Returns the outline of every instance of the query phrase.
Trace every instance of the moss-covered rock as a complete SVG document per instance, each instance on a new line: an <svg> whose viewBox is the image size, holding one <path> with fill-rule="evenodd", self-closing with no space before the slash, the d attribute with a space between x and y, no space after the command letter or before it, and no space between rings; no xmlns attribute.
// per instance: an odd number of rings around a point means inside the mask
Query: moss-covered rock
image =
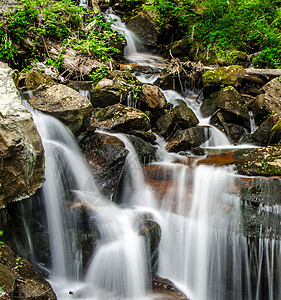
<svg viewBox="0 0 281 300"><path fill-rule="evenodd" d="M239 87L246 73L245 69L243 67L235 65L231 65L233 66L224 67L220 67L213 70L209 70L204 73L203 76L203 83L205 88L204 91L204 95L207 95L214 91L220 90L221 86L232 86L236 88Z"/></svg>
<svg viewBox="0 0 281 300"><path fill-rule="evenodd" d="M271 129L270 139L269 140L269 144L273 145L274 144L280 144L281 140L281 120L279 120Z"/></svg>

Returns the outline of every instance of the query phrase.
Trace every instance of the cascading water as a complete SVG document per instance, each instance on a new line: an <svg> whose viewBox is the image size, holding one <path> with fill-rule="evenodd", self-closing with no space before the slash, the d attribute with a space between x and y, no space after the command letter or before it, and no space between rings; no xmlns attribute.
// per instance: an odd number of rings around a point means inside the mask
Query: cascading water
<svg viewBox="0 0 281 300"><path fill-rule="evenodd" d="M159 196L148 187L136 154L126 137L117 135L125 143L129 153L124 180L127 180L123 188L121 209L103 198L96 186L89 170L80 154L74 139L60 122L49 116L33 112L34 119L43 141L46 154L46 180L43 191L48 218L52 256L52 276L51 280L59 299L135 299L152 298L148 281L149 271L144 240L136 233L135 222L139 213L149 212L161 226L162 234L159 252L158 274L170 279L193 300L226 300L239 299L260 300L264 299L273 300L281 298L281 242L271 238L260 238L257 245L243 236L240 198L232 191L235 184L235 176L231 167L223 168L192 164L186 165L188 161L175 154L169 154L160 146L165 142L158 137L160 157L163 161L151 165L167 171L167 190ZM79 217L74 210L77 205L85 205L90 212L90 217L99 234L97 245L85 276L83 274L81 247L75 237L75 230L79 229ZM197 113L201 124L206 124L200 115L194 96L186 97L171 91L163 91L168 101L175 105L183 101ZM260 214L272 212L281 215L280 207L260 206ZM205 147L230 144L224 134L219 142L215 141L216 137ZM120 25L120 18L114 26L126 35L126 27ZM128 46L127 56L137 53L137 47ZM213 136L219 135L217 129L209 127L216 132ZM113 20L116 16L108 14ZM155 178L160 181L160 175Z"/></svg>

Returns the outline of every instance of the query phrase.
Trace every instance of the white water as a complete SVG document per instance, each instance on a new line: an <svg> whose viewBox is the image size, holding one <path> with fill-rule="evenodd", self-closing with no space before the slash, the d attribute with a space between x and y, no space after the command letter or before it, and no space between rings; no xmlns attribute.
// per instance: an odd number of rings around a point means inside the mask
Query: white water
<svg viewBox="0 0 281 300"><path fill-rule="evenodd" d="M43 141L46 152L46 182L43 189L46 202L51 240L53 267L51 281L60 299L138 299L151 298L148 281L147 257L143 241L134 229L134 224L137 213L145 211L151 212L161 227L162 233L159 256L159 274L172 280L193 300L262 299L276 300L281 298L281 249L279 241L263 239L259 240L258 249L241 234L241 216L240 199L230 191L235 185L234 171L230 168L217 168L210 166L188 166L172 162L178 155L166 153L160 145L161 158L166 161L156 164L169 170L171 184L164 196L159 200L145 182L141 166L131 145L125 137L118 135L125 143L130 152L127 163L128 176L123 194L123 205L126 209L121 209L104 200L96 188L93 178L79 153L73 138L61 123L50 117L35 113L34 117ZM93 216L99 229L100 237L85 278L82 279L82 263L81 250L68 235L68 214L64 214L64 206L69 191L77 201L81 201L94 211ZM198 107L194 99L170 92L164 91L167 98L176 103L177 98L186 103L198 114ZM216 128L210 127L214 132L211 140L205 147L225 145L229 148L229 142ZM280 208L261 206L260 211L280 213ZM266 268L266 278L261 277ZM67 295L71 289L74 295ZM60 175L67 173L66 179ZM202 119L199 124L205 124ZM71 224L72 228L77 225Z"/></svg>

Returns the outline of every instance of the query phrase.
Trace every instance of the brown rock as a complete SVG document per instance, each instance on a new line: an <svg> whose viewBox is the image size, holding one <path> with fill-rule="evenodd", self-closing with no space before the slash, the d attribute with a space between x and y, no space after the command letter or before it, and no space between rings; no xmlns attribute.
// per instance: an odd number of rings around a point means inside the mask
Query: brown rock
<svg viewBox="0 0 281 300"><path fill-rule="evenodd" d="M43 112L51 115L57 118L63 122L73 133L76 133L87 128L89 125L90 120L90 116L92 109L92 105L87 97L81 95L76 91L64 85L60 84L56 84L41 90L37 90L33 97L27 101L35 108Z"/></svg>
<svg viewBox="0 0 281 300"><path fill-rule="evenodd" d="M142 88L141 97L141 101L144 102L148 109L162 109L167 103L167 102L164 95L163 94L157 86L149 84L143 84Z"/></svg>

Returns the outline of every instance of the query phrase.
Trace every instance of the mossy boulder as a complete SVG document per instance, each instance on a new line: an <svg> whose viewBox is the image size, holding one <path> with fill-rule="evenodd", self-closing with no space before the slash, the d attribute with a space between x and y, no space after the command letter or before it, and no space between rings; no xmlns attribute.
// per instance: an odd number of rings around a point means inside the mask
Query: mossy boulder
<svg viewBox="0 0 281 300"><path fill-rule="evenodd" d="M28 90L34 90L40 86L44 84L46 84L50 85L54 84L53 80L51 78L47 78L38 70L34 68L33 68L27 72L25 76L25 88Z"/></svg>
<svg viewBox="0 0 281 300"><path fill-rule="evenodd" d="M204 94L206 96L208 96L211 92L219 90L222 86L232 86L236 88L240 86L243 79L246 73L245 69L243 67L235 65L231 65L233 66L224 67L220 67L213 70L209 70L207 71L203 74Z"/></svg>
<svg viewBox="0 0 281 300"><path fill-rule="evenodd" d="M128 132L132 130L142 130L146 131L150 129L150 120L146 114L139 110L125 105L119 104L114 105L105 107L106 108L98 108L94 109L92 119L92 126L96 127L103 130L107 130L124 132Z"/></svg>
<svg viewBox="0 0 281 300"><path fill-rule="evenodd" d="M270 140L269 138L269 143L273 145L274 144L280 144L281 142L281 120L279 120L271 129Z"/></svg>
<svg viewBox="0 0 281 300"><path fill-rule="evenodd" d="M203 117L209 117L213 115L216 112L217 108L217 107L213 99L207 98L208 99L204 99L203 102L200 107L200 113L201 113Z"/></svg>

